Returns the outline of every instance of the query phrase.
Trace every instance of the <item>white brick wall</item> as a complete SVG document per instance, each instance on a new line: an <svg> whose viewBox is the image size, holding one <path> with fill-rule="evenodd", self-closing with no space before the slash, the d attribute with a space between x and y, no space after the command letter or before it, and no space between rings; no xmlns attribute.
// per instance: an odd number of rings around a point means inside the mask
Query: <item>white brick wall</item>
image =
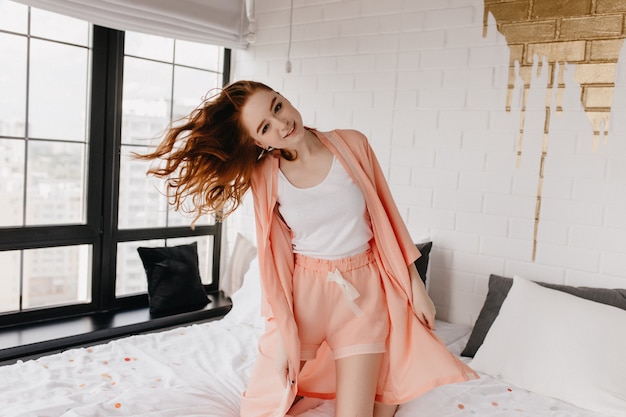
<svg viewBox="0 0 626 417"><path fill-rule="evenodd" d="M510 276L517 274L533 279L575 285L626 287L626 74L626 62L618 64L614 104L608 142L592 152L592 129L579 103L580 89L573 81L574 69L568 67L562 115L552 114L550 130L536 260L531 260L532 242L546 93L547 70L534 79L527 106L521 166L516 168L516 143L520 126L521 82L517 80L510 113L505 111L510 54L504 38L498 33L490 15L487 37L482 36L483 1L479 0L418 1L342 0L296 0L293 15L292 73L285 72L290 0L258 0L258 42L246 50L233 52L233 79L255 79L273 86L299 107L307 124L321 129L356 128L368 135L385 171L397 202L415 241L431 238L434 242L429 273L429 290L438 307L439 317L455 322L473 323L486 295L488 275L492 273ZM251 207L244 207L227 225L253 238L254 230Z"/></svg>

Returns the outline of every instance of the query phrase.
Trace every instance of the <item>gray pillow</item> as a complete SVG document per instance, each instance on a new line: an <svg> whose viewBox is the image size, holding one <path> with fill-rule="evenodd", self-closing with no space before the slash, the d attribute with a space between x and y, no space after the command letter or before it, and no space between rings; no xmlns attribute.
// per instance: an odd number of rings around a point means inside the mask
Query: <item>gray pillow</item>
<svg viewBox="0 0 626 417"><path fill-rule="evenodd" d="M482 344L492 324L498 315L502 304L508 293L513 283L513 279L492 274L489 278L488 293L482 308L475 323L469 339L460 356L473 357ZM589 300L617 307L626 310L626 289L615 289L582 287L578 287L538 282L542 286L574 295Z"/></svg>
<svg viewBox="0 0 626 417"><path fill-rule="evenodd" d="M419 274L424 284L426 283L427 271L429 260L429 255L432 248L432 240L427 242L419 243L416 246L422 255L417 259L414 263Z"/></svg>

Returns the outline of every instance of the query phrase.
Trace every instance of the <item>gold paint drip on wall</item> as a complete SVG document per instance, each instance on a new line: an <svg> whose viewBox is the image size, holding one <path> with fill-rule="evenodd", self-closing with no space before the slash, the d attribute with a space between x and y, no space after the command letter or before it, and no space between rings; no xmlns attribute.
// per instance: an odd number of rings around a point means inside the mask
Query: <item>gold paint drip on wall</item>
<svg viewBox="0 0 626 417"><path fill-rule="evenodd" d="M544 129L539 170L533 236L532 261L536 255L545 167L547 156L552 98L556 84L556 101L554 111L558 114L563 111L564 73L566 64L576 65L574 78L581 88L581 103L593 129L592 151L597 151L600 138L607 142L617 63L626 33L626 0L484 0L483 37L487 36L489 13L495 18L498 32L504 36L509 47L509 78L507 88L506 111L510 111L516 80L521 79L523 85L516 153L516 166L520 167L528 96L532 82L532 70L536 62L539 77L545 61L549 70L546 98Z"/></svg>

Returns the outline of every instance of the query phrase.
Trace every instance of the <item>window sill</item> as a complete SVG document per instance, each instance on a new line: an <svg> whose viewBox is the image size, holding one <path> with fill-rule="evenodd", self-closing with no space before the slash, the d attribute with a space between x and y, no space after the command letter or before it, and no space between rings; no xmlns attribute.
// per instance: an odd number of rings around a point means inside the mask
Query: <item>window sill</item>
<svg viewBox="0 0 626 417"><path fill-rule="evenodd" d="M87 316L13 327L6 329L0 329L0 365L12 363L18 360L32 359L45 354L52 353L66 349L116 338L188 324L195 322L215 320L224 316L232 307L231 301L221 293L209 294L211 301L204 309L191 312L156 318L150 316L148 307L130 310L96 314Z"/></svg>

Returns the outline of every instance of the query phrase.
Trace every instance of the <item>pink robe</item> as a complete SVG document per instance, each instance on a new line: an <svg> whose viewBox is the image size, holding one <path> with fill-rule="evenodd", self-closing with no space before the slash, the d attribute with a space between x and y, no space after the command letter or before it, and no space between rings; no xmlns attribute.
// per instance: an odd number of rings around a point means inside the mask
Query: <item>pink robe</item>
<svg viewBox="0 0 626 417"><path fill-rule="evenodd" d="M478 378L476 373L452 355L436 336L417 319L412 309L412 293L408 266L421 255L415 246L395 204L380 166L365 136L355 130L336 130L326 134L312 130L333 153L362 191L371 220L374 237L372 247L380 268L390 316L391 326L378 383L377 401L392 404L405 403L440 385ZM309 361L300 373L300 343L293 313L292 278L294 267L290 230L278 214L277 204L278 156L268 156L259 163L252 179L252 184L257 232L257 242L263 294L263 313L266 317L266 330L259 340L259 354L246 391L242 397L241 417L284 417L296 396L301 395L323 398L334 398L335 388L334 360L326 344L322 345L315 360ZM285 384L275 368L274 356L278 339L282 335L287 351L294 384Z"/></svg>

